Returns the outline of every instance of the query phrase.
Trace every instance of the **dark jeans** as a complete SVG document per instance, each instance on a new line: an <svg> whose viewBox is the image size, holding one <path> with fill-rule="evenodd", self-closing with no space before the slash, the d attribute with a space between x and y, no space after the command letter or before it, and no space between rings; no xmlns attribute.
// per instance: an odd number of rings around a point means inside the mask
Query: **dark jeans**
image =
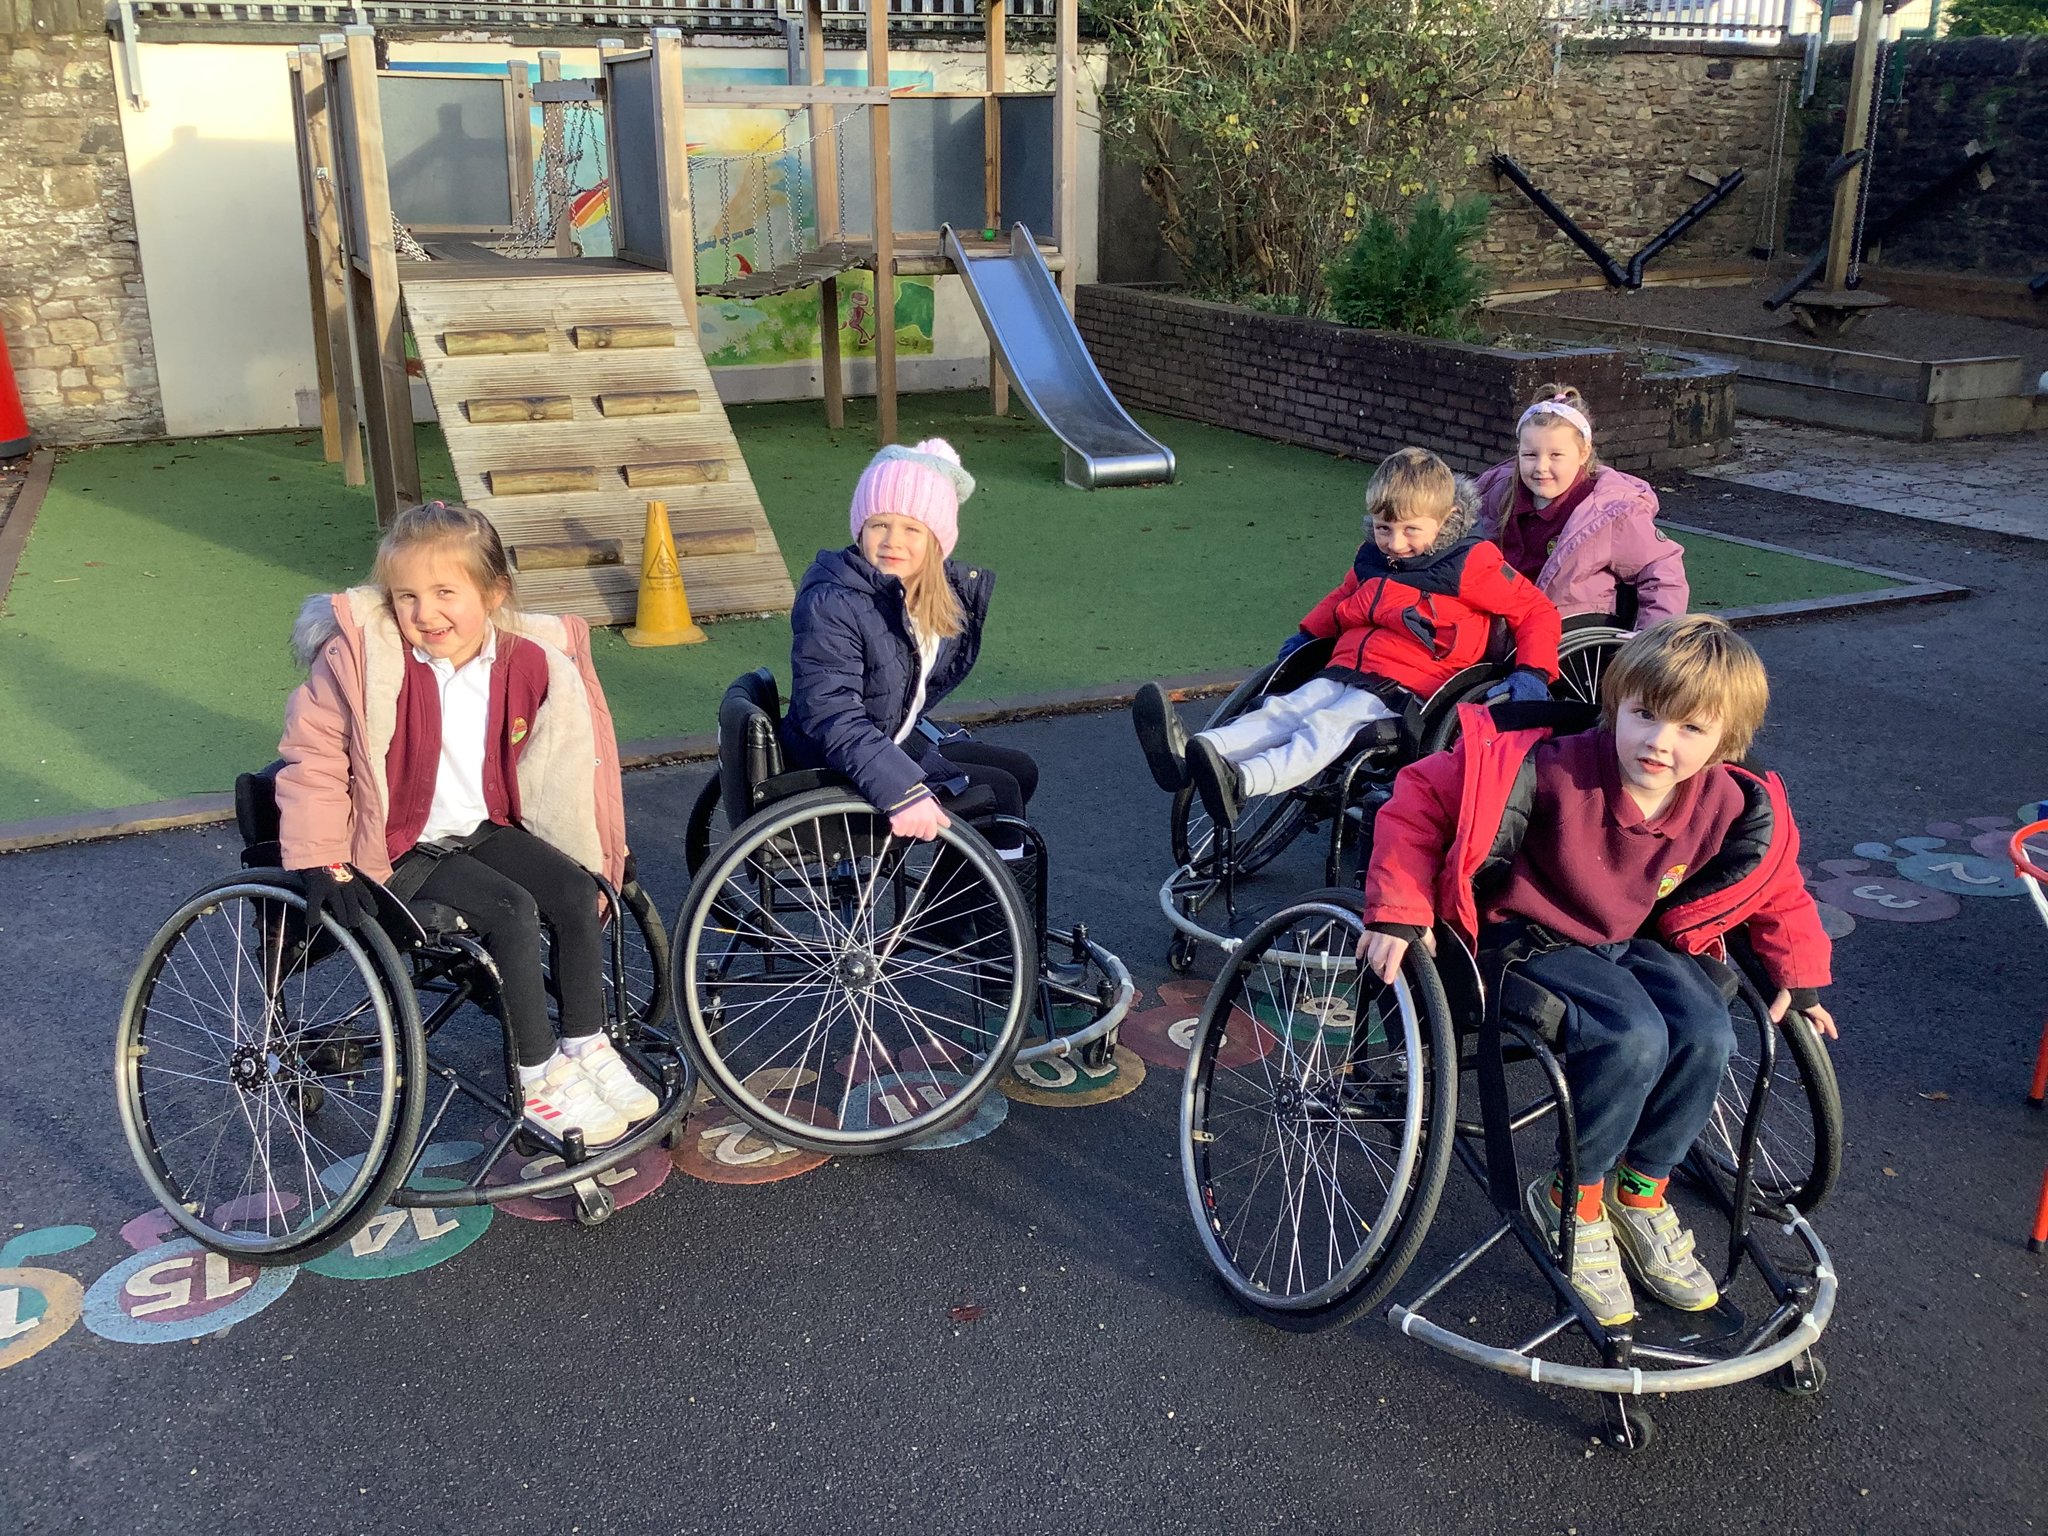
<svg viewBox="0 0 2048 1536"><path fill-rule="evenodd" d="M939 748L940 754L974 785L986 786L995 797L995 813L1022 819L1039 780L1036 762L1025 752L970 740L947 743ZM1016 848L1022 844L1020 834L1000 832L990 840L999 850Z"/></svg>
<svg viewBox="0 0 2048 1536"><path fill-rule="evenodd" d="M1565 1000L1564 1068L1576 1116L1580 1182L1587 1185L1606 1176L1625 1155L1629 1167L1653 1179L1668 1176L1706 1125L1735 1039L1727 1003L1691 958L1641 939L1597 946L1570 946L1540 954L1522 963L1522 972Z"/></svg>
<svg viewBox="0 0 2048 1536"><path fill-rule="evenodd" d="M588 1037L604 1027L601 924L597 888L589 872L548 843L517 827L489 827L463 851L437 858L418 848L402 856L393 879L404 884L420 861L432 859L431 867L411 894L453 909L469 920L503 977L503 1007L521 1066L537 1066L556 1051L541 960L541 927L544 922L553 940L550 967L565 1038Z"/></svg>

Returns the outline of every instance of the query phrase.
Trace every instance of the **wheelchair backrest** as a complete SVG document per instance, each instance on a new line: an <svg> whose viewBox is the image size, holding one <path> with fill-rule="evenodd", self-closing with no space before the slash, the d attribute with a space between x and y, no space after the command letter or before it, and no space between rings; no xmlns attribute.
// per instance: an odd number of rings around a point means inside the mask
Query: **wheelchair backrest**
<svg viewBox="0 0 2048 1536"><path fill-rule="evenodd" d="M718 766L721 796L729 825L736 826L754 813L758 787L783 770L778 730L781 709L778 686L771 669L761 668L737 678L727 690L720 706L718 721Z"/></svg>
<svg viewBox="0 0 2048 1536"><path fill-rule="evenodd" d="M246 849L279 841L281 824L276 797L276 777L284 765L282 760L276 760L260 770L239 774L235 782L234 799L237 826Z"/></svg>

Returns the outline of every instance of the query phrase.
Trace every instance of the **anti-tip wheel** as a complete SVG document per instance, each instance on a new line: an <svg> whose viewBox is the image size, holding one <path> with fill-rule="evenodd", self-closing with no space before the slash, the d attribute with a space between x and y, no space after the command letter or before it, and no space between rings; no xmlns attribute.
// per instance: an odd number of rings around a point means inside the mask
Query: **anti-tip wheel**
<svg viewBox="0 0 2048 1536"><path fill-rule="evenodd" d="M593 1180L578 1181L573 1187L576 1204L576 1220L583 1226L594 1227L609 1219L616 1209L614 1199L610 1192Z"/></svg>
<svg viewBox="0 0 2048 1536"><path fill-rule="evenodd" d="M1618 1396L1612 1399L1608 1415L1609 1443L1621 1454L1631 1456L1643 1453L1655 1443L1658 1433L1657 1426L1648 1411L1630 1398Z"/></svg>
<svg viewBox="0 0 2048 1536"><path fill-rule="evenodd" d="M1808 1350L1771 1373L1770 1383L1774 1389L1790 1396L1803 1397L1816 1395L1822 1391L1827 1379L1827 1370L1824 1360L1815 1352Z"/></svg>

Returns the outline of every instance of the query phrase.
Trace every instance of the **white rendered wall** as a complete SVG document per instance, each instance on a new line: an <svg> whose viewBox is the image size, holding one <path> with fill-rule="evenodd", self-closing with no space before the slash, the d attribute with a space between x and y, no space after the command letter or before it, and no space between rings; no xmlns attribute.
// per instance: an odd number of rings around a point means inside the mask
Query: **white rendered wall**
<svg viewBox="0 0 2048 1536"><path fill-rule="evenodd" d="M124 90L122 119L167 430L172 435L200 435L318 425L317 384L285 60L289 49L275 44L143 44L139 56L146 106L138 111ZM936 284L933 353L899 358L899 388L906 392L975 386L987 381L987 342L958 278L942 277ZM1074 250L1082 282L1095 273L1099 166L1095 105L1100 56L1084 57ZM817 397L823 382L815 362L715 369L721 396L734 401ZM538 71L538 50L497 44L393 40L392 62L525 60ZM938 90L979 90L984 68L979 52L896 52L892 69L930 72ZM686 58L686 91L690 67L785 67L780 47L730 47L700 39ZM1014 90L1048 85L1050 56L1012 53L1009 80ZM874 368L869 359L846 360L849 392L872 393ZM594 48L560 50L571 74L596 65ZM864 70L865 52L833 50L827 63L833 69Z"/></svg>

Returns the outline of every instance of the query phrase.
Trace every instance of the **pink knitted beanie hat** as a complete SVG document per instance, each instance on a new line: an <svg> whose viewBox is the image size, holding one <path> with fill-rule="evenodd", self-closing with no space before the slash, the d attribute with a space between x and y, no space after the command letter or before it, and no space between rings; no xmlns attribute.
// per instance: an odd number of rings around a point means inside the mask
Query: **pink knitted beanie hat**
<svg viewBox="0 0 2048 1536"><path fill-rule="evenodd" d="M943 557L950 558L957 543L959 506L973 494L975 479L962 467L957 452L942 438L930 438L911 447L892 445L881 448L861 475L851 501L850 521L853 538L858 543L864 523L875 515L907 516L922 522L937 539Z"/></svg>

